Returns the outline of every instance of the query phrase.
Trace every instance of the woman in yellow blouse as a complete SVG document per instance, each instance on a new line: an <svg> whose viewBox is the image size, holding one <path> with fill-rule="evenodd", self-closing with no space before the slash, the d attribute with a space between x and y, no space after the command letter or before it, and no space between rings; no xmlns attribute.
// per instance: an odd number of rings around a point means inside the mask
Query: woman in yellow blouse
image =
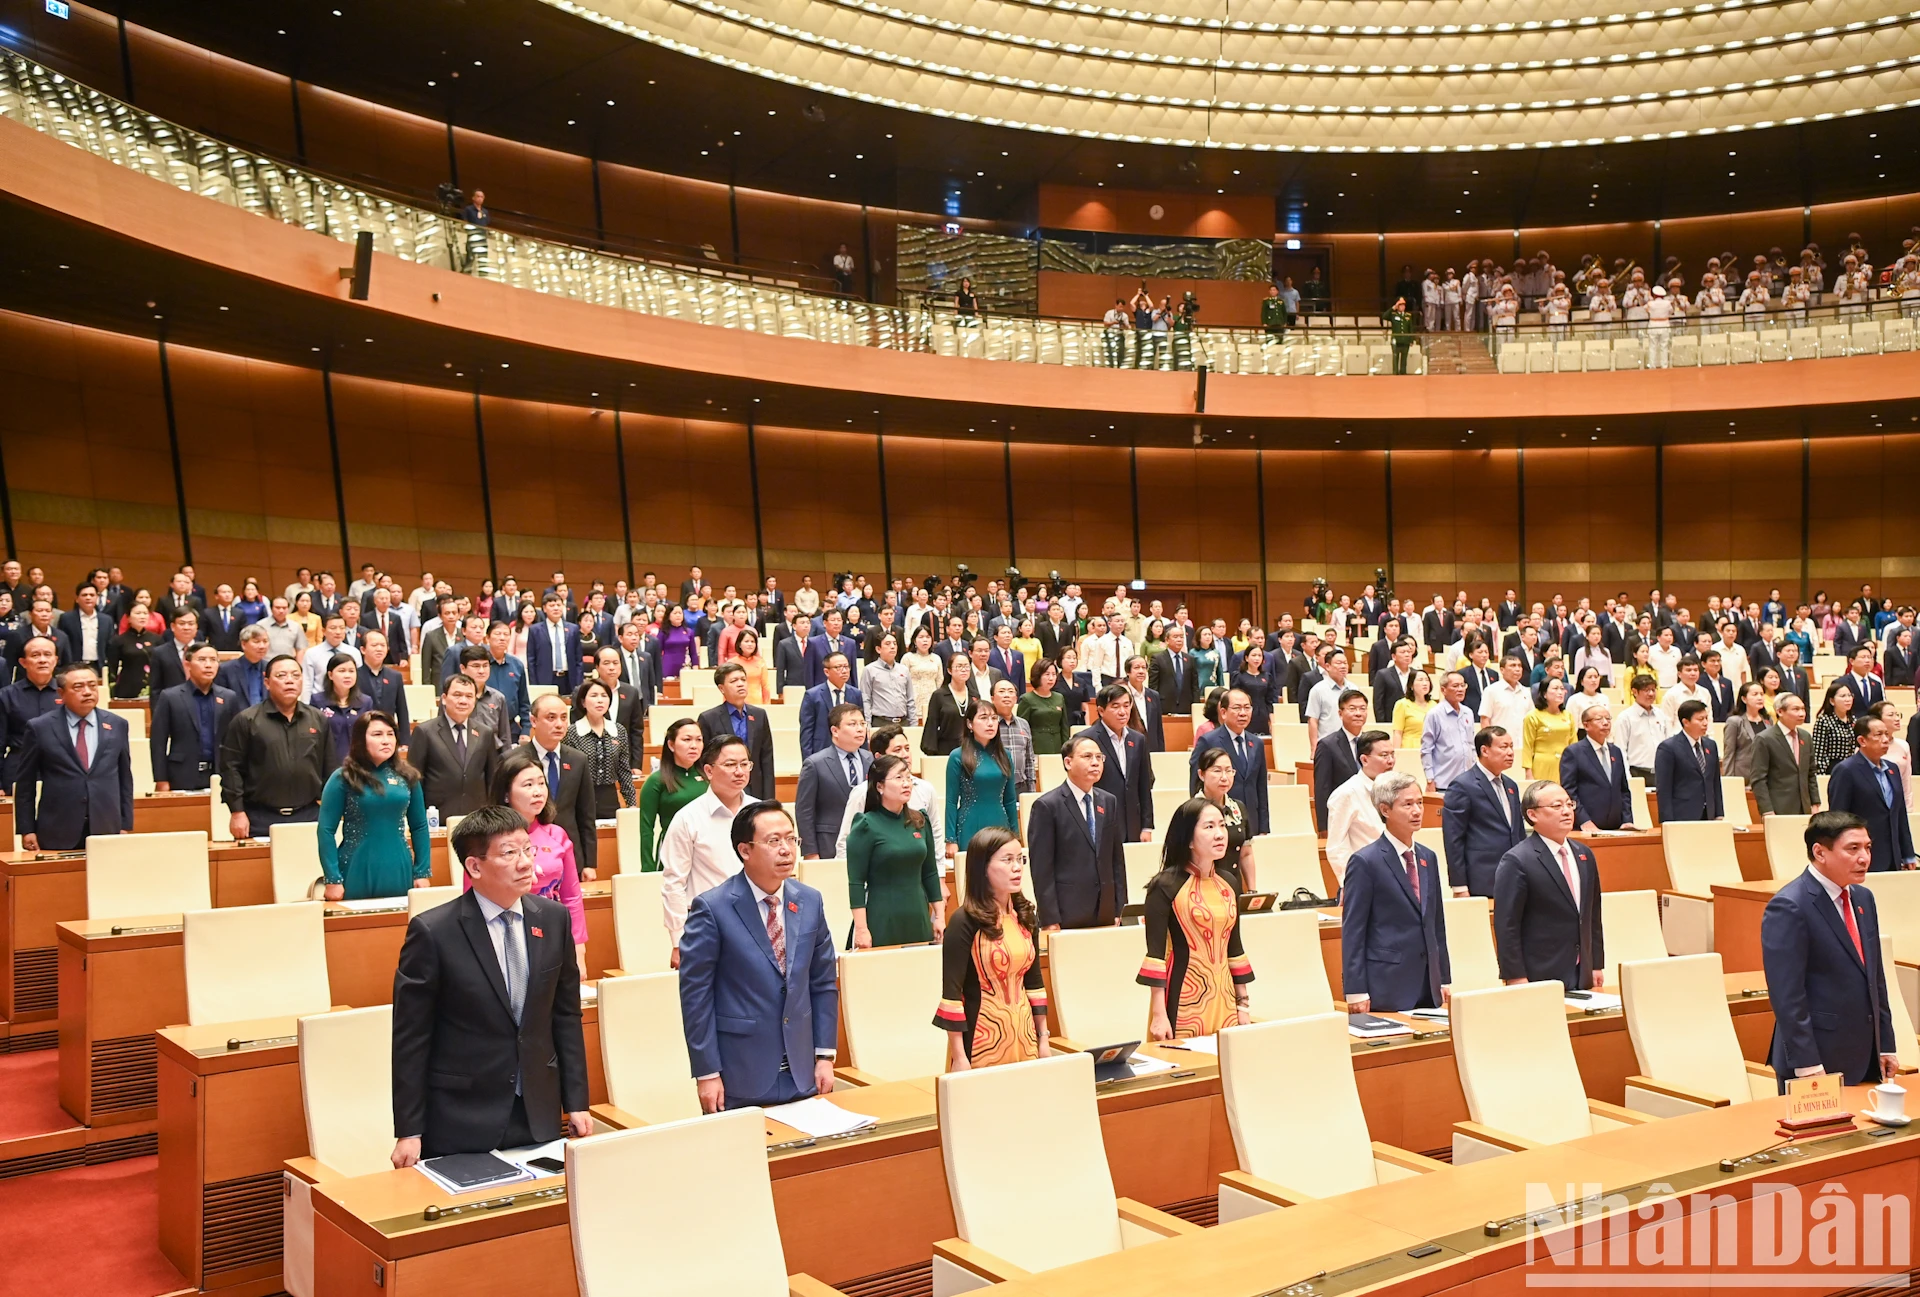
<svg viewBox="0 0 1920 1297"><path fill-rule="evenodd" d="M1031 616L1022 616L1019 621L1016 634L1011 642L1011 648L1020 655L1025 668L1030 672L1045 655L1042 645L1035 635L1035 622Z"/></svg>
<svg viewBox="0 0 1920 1297"><path fill-rule="evenodd" d="M1565 709L1566 688L1564 678L1550 677L1535 689L1535 705L1524 720L1519 763L1529 778L1556 780L1559 776L1561 754L1575 736L1572 719Z"/></svg>
<svg viewBox="0 0 1920 1297"><path fill-rule="evenodd" d="M1423 669L1416 668L1410 674L1408 682L1408 695L1396 701L1392 715L1392 728L1398 747L1417 749L1420 745L1425 717L1435 704L1432 677Z"/></svg>
<svg viewBox="0 0 1920 1297"><path fill-rule="evenodd" d="M295 597L294 605L289 614L289 620L303 628L309 645L320 643L322 622L312 609L313 597L310 591L300 591Z"/></svg>
<svg viewBox="0 0 1920 1297"><path fill-rule="evenodd" d="M734 641L734 655L731 661L738 662L746 672L748 684L748 704L765 706L768 701L768 668L764 656L759 649L757 634L752 628L742 627Z"/></svg>

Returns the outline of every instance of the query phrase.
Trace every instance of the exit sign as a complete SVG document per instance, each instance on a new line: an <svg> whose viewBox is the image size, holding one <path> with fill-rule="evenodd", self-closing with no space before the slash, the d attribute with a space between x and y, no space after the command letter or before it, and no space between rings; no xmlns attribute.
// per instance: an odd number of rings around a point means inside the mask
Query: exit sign
<svg viewBox="0 0 1920 1297"><path fill-rule="evenodd" d="M60 19L70 19L71 5L64 0L45 0L45 6L46 12Z"/></svg>

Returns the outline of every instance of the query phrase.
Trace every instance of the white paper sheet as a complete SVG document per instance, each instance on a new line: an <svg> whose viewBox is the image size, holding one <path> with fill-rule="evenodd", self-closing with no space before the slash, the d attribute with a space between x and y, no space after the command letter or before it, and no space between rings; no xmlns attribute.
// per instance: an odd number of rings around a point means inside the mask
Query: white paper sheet
<svg viewBox="0 0 1920 1297"><path fill-rule="evenodd" d="M391 912L404 911L407 907L406 897L375 897L350 900L345 900L326 902L331 908L358 912Z"/></svg>
<svg viewBox="0 0 1920 1297"><path fill-rule="evenodd" d="M1565 1003L1568 1008L1584 1011L1602 1011L1622 1008L1622 1001L1619 996L1597 991L1587 993L1588 998L1582 999L1566 998Z"/></svg>
<svg viewBox="0 0 1920 1297"><path fill-rule="evenodd" d="M1175 1070L1176 1065L1165 1060L1136 1053L1128 1061L1133 1074L1136 1077Z"/></svg>
<svg viewBox="0 0 1920 1297"><path fill-rule="evenodd" d="M532 1160L539 1158L550 1158L564 1163L566 1140L564 1136L548 1143L507 1150L497 1150L496 1155L535 1176L542 1177L556 1174L541 1168L535 1168L528 1165Z"/></svg>
<svg viewBox="0 0 1920 1297"><path fill-rule="evenodd" d="M1162 1047L1171 1048L1182 1048L1194 1052L1218 1056L1217 1036L1208 1035L1193 1037L1169 1043Z"/></svg>
<svg viewBox="0 0 1920 1297"><path fill-rule="evenodd" d="M843 1109L823 1096L815 1096L795 1102L764 1109L766 1116L815 1138L845 1134L878 1125L877 1118Z"/></svg>
<svg viewBox="0 0 1920 1297"><path fill-rule="evenodd" d="M462 1187L456 1185L437 1174L423 1161L415 1164L415 1168L439 1188L450 1194L461 1194L488 1191L534 1179L536 1174L517 1164L515 1173L490 1182ZM504 1158L506 1154L496 1154Z"/></svg>
<svg viewBox="0 0 1920 1297"><path fill-rule="evenodd" d="M1404 1035L1409 1036L1415 1034L1410 1026L1393 1022L1391 1025L1379 1027L1364 1027L1349 1025L1349 1032L1352 1037L1364 1039L1386 1038Z"/></svg>

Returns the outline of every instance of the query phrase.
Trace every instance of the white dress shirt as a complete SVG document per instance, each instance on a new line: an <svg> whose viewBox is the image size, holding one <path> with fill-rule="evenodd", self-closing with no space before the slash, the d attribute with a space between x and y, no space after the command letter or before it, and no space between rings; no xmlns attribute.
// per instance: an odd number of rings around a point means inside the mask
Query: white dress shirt
<svg viewBox="0 0 1920 1297"><path fill-rule="evenodd" d="M1715 646L1715 650L1720 654L1723 676L1731 682L1736 694L1745 683L1752 679L1752 673L1748 657L1744 649L1737 644L1730 645L1723 643Z"/></svg>
<svg viewBox="0 0 1920 1297"><path fill-rule="evenodd" d="M1523 684L1511 686L1504 679L1484 688L1481 695L1480 715L1488 725L1502 726L1517 742L1521 735L1526 717L1533 708L1532 691Z"/></svg>
<svg viewBox="0 0 1920 1297"><path fill-rule="evenodd" d="M1384 832L1384 824L1373 802L1374 779L1362 771L1352 776L1335 790L1328 802L1328 830L1326 842L1326 857L1337 883L1344 885L1344 870L1351 855L1379 838Z"/></svg>
<svg viewBox="0 0 1920 1297"><path fill-rule="evenodd" d="M334 655L343 655L349 658L358 666L362 664L362 657L359 649L344 643L337 647L330 646L323 642L313 646L306 651L303 662L305 698L325 691L327 687L327 664Z"/></svg>
<svg viewBox="0 0 1920 1297"><path fill-rule="evenodd" d="M662 876L661 888L664 920L672 945L677 949L692 899L738 873L742 866L730 840L735 810L728 808L711 789L682 808L663 837L659 851Z"/></svg>
<svg viewBox="0 0 1920 1297"><path fill-rule="evenodd" d="M1680 649L1676 646L1664 648L1657 643L1649 647L1648 660L1654 671L1657 681L1662 688L1668 688L1676 683L1678 665L1682 655Z"/></svg>
<svg viewBox="0 0 1920 1297"><path fill-rule="evenodd" d="M505 978L510 983L512 979L507 967L504 928L496 921L502 913L510 912L520 917L524 925L524 912L520 898L516 898L512 906L504 909L483 894L475 892L496 959ZM526 950L524 934L522 940L523 955Z"/></svg>
<svg viewBox="0 0 1920 1297"><path fill-rule="evenodd" d="M1662 699L1662 707L1677 726L1678 720L1678 709L1684 703L1691 700L1699 701L1708 707L1710 720L1713 703L1713 695L1703 685L1697 684L1690 688L1682 684L1677 683L1666 691Z"/></svg>
<svg viewBox="0 0 1920 1297"><path fill-rule="evenodd" d="M1641 708L1637 703L1619 714L1613 737L1624 753L1629 767L1654 768L1658 745L1677 730L1666 710Z"/></svg>

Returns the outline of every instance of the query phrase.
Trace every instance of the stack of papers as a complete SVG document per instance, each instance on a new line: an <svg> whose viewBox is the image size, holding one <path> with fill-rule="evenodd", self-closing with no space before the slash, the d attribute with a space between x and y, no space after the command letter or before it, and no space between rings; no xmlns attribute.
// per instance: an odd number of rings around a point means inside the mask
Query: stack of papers
<svg viewBox="0 0 1920 1297"><path fill-rule="evenodd" d="M1403 1035L1410 1036L1414 1034L1413 1029L1406 1024L1368 1014L1349 1013L1349 1031L1351 1036L1364 1039L1383 1038Z"/></svg>
<svg viewBox="0 0 1920 1297"><path fill-rule="evenodd" d="M438 1187L452 1195L480 1191L534 1179L536 1175L524 1166L505 1159L497 1154L462 1154L424 1160L415 1164L417 1169Z"/></svg>
<svg viewBox="0 0 1920 1297"><path fill-rule="evenodd" d="M1586 998L1577 999L1569 997L1564 1001L1568 1008L1589 1012L1596 1012L1622 1008L1622 1001L1619 996L1598 991L1584 992Z"/></svg>
<svg viewBox="0 0 1920 1297"><path fill-rule="evenodd" d="M828 1098L817 1096L764 1109L765 1115L814 1138L821 1138L848 1134L876 1126L879 1120L871 1116L852 1112L836 1105Z"/></svg>

